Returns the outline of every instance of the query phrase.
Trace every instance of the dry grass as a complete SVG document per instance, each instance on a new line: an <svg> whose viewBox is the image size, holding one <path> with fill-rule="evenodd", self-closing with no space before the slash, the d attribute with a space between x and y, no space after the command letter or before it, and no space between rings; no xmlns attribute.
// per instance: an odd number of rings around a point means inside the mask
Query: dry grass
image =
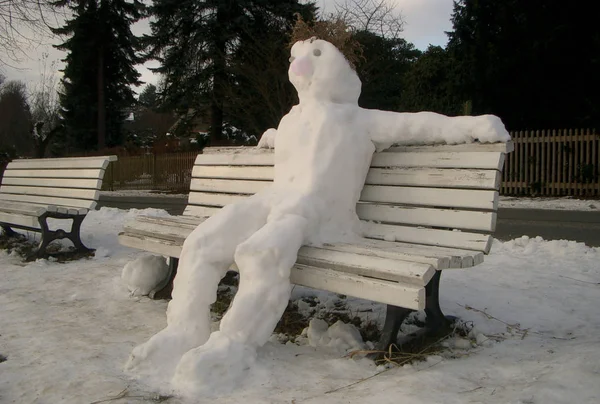
<svg viewBox="0 0 600 404"><path fill-rule="evenodd" d="M303 41L313 38L324 40L333 44L346 58L352 67L355 68L360 59L364 59L362 46L359 42L355 40L350 29L346 23L340 19L332 21L315 21L307 22L297 13L297 20L292 32L290 47L298 41Z"/></svg>

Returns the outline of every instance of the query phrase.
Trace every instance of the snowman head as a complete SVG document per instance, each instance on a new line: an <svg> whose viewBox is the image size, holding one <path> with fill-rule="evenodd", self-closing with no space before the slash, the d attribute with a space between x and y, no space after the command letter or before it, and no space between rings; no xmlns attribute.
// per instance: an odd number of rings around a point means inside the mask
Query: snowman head
<svg viewBox="0 0 600 404"><path fill-rule="evenodd" d="M328 101L343 104L357 104L361 89L361 82L357 75L341 52L329 42L313 38L308 40L296 42L291 49L290 66L288 72L289 79L296 89L301 102L312 100Z"/></svg>

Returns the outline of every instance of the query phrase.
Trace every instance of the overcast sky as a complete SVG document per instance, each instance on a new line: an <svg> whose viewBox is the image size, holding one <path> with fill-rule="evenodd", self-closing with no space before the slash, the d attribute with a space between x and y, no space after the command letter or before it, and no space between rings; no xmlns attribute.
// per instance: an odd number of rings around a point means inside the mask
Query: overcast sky
<svg viewBox="0 0 600 404"><path fill-rule="evenodd" d="M418 49L425 50L429 44L444 46L447 44L447 37L444 32L451 29L450 18L454 0L386 0L391 4L395 4L405 23L403 35L406 40L413 43ZM64 53L51 47L52 39L48 39L46 45L41 45L28 51L28 57L13 67L0 66L0 72L10 80L15 79L25 81L31 89L39 81L41 65L40 60L44 52L48 53L48 62L57 61L64 57ZM316 0L318 5L324 12L333 11L336 2L343 4L344 0ZM140 67L143 82L156 82L156 77L146 68ZM138 33L148 30L147 20L136 24L134 32ZM61 68L59 62L57 69Z"/></svg>

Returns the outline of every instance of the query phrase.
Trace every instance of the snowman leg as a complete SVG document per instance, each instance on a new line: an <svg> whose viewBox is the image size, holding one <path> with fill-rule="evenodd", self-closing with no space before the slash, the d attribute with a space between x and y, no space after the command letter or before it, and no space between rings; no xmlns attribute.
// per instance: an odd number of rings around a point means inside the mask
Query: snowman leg
<svg viewBox="0 0 600 404"><path fill-rule="evenodd" d="M303 217L290 214L285 214L268 223L236 249L235 260L240 271L240 286L230 308L221 321L220 331L213 333L207 343L186 353L182 358L177 368L173 382L177 388L185 390L213 386L227 379L242 377L244 371L253 364L257 346L265 345L286 307L290 296L290 271L296 260L298 251L303 243L306 221Z"/></svg>
<svg viewBox="0 0 600 404"><path fill-rule="evenodd" d="M260 199L251 197L241 203L227 206L198 226L185 240L180 257L177 276L175 277L172 298L167 310L167 327L155 335L150 340L134 349L126 366L127 369L140 373L154 373L159 366L164 372L172 371L183 354L189 350L205 343L210 334L210 305L215 302L218 283L232 264L237 246L247 239L265 223L269 209Z"/></svg>

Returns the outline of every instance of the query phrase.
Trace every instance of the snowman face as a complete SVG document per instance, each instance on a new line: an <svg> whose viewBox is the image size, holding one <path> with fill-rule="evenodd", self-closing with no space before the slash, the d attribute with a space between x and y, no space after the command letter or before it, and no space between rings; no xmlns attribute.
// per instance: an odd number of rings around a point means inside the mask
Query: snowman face
<svg viewBox="0 0 600 404"><path fill-rule="evenodd" d="M288 72L289 79L298 92L301 102L312 99L345 104L357 104L360 93L361 83L357 75L340 51L330 43L322 40L312 39L295 43L291 50L290 65Z"/></svg>

